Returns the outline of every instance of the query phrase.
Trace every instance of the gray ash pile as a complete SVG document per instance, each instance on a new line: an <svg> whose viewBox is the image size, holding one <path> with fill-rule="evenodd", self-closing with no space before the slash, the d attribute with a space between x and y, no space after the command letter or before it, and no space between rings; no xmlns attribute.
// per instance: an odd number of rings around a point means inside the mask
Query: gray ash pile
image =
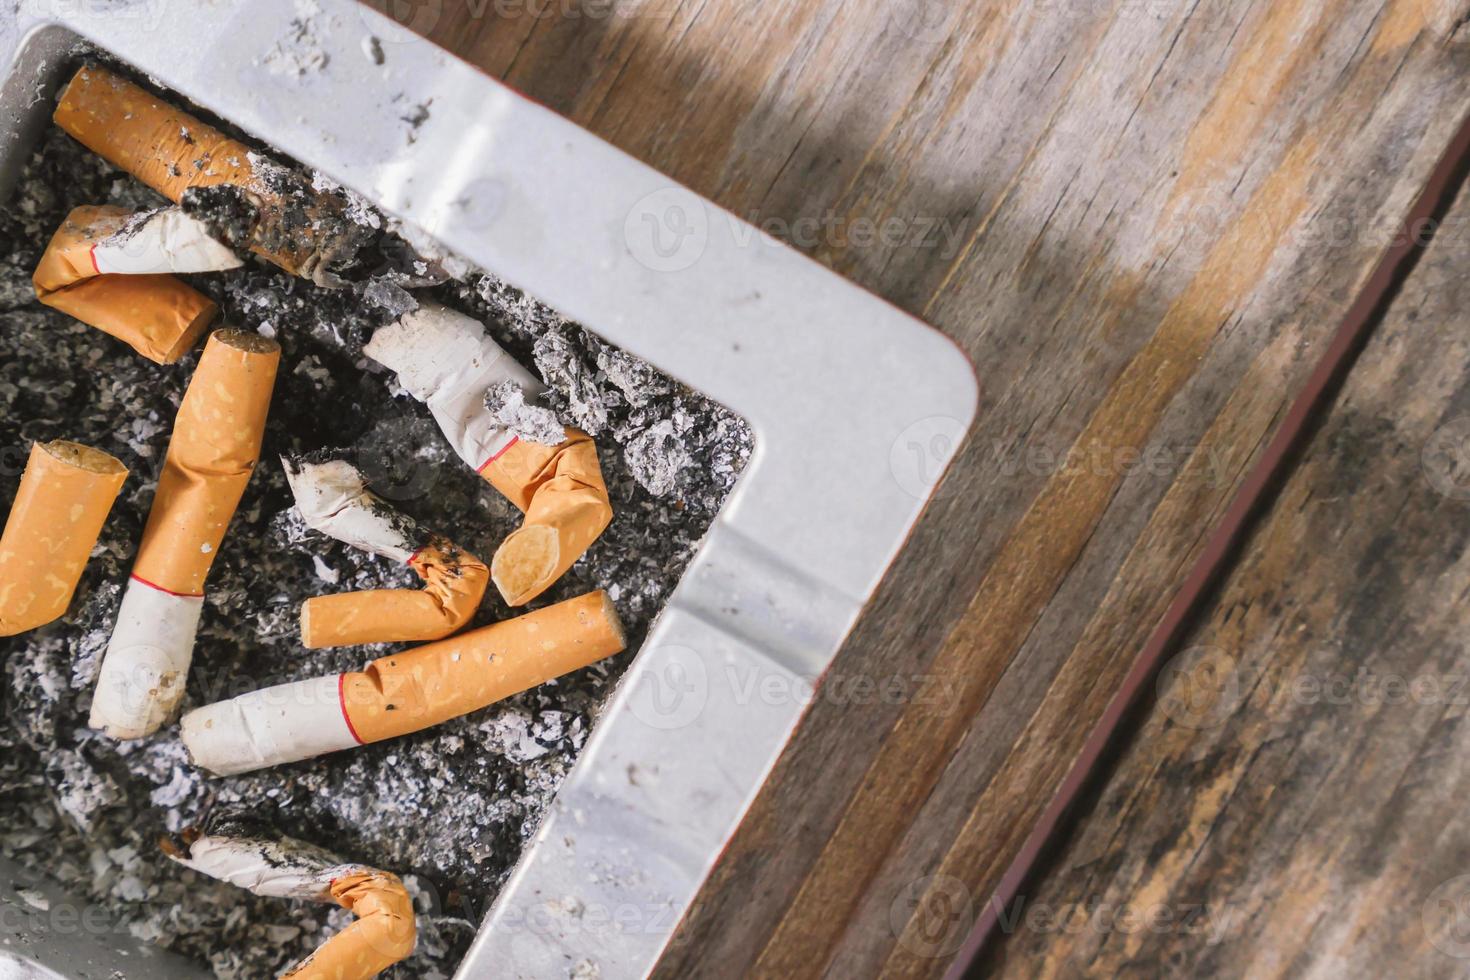
<svg viewBox="0 0 1470 980"><path fill-rule="evenodd" d="M158 850L158 837L240 813L353 860L402 874L421 911L419 952L386 976L427 980L450 975L617 683L750 455L750 432L741 420L492 277L476 274L419 292L399 276L369 277L340 289L324 289L251 259L241 270L188 278L223 307L223 320L277 339L284 351L261 459L212 573L185 709L280 682L359 668L389 646L305 651L298 640L300 601L325 592L418 586L412 573L308 530L294 511L279 455L347 453L394 506L487 559L520 521L520 513L458 460L425 410L361 353L372 332L428 296L486 321L493 337L551 387L542 406L491 392L507 425L532 433L565 422L595 435L616 515L610 529L536 607L602 588L612 597L630 633L628 653L433 730L335 756L234 778L208 779L188 763L173 726L140 742L114 742L86 728L93 684L152 497L175 412L199 354L160 368L120 343L36 302L29 279L45 244L71 208L84 203L152 207L166 202L53 130L30 162L0 222L0 511L8 509L30 442L66 437L113 453L132 470L66 619L0 643L4 698L0 726L0 852L115 914L133 934L210 963L220 978L271 977L351 920L344 910L260 899L171 864ZM512 616L492 588L474 625ZM384 219L346 194L344 211L371 228Z"/></svg>

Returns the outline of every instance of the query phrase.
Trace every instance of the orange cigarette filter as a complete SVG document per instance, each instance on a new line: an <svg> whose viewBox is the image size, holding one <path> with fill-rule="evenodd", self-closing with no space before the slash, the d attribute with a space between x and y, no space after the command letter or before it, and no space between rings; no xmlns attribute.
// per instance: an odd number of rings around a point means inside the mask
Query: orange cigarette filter
<svg viewBox="0 0 1470 980"><path fill-rule="evenodd" d="M416 926L412 901L400 879L389 873L365 869L333 880L330 889L331 898L356 916L356 921L330 939L305 960L281 976L294 980L364 980L375 976L409 956L415 948Z"/></svg>
<svg viewBox="0 0 1470 980"><path fill-rule="evenodd" d="M426 584L423 590L397 589L369 590L310 598L301 606L302 643L309 649L360 644L433 640L448 636L467 624L478 608L490 579L486 564L445 539L436 538L410 558L409 564Z"/></svg>
<svg viewBox="0 0 1470 980"><path fill-rule="evenodd" d="M39 301L125 342L142 355L160 364L173 363L189 350L219 311L215 303L177 278L167 274L103 274L95 258L96 246L121 231L132 213L119 207L76 207L52 238L32 278Z"/></svg>
<svg viewBox="0 0 1470 980"><path fill-rule="evenodd" d="M127 476L127 469L111 455L73 442L59 440L33 446L0 541L0 636L16 635L54 621L65 613L111 508Z"/></svg>
<svg viewBox="0 0 1470 980"><path fill-rule="evenodd" d="M612 520L612 510L593 439L579 429L567 428L566 441L554 447L523 440L517 440L481 471L484 477L526 514L522 526L503 542L492 559L491 576L508 605L525 604L556 582L601 534Z"/></svg>
<svg viewBox="0 0 1470 980"><path fill-rule="evenodd" d="M352 731L362 743L376 742L425 729L476 710L624 650L625 640L621 624L606 593L598 591L402 654L380 658L362 672L341 675L342 702Z"/></svg>
<svg viewBox="0 0 1470 980"><path fill-rule="evenodd" d="M320 280L340 244L321 232L321 227L352 227L341 220L346 206L337 196L312 190L309 183L259 155L244 144L157 98L141 87L104 68L89 64L78 71L61 95L53 118L58 126L94 152L178 204L187 189L228 185L240 189L259 214L249 245L252 251L290 273ZM288 205L280 182L284 178L308 202L303 209Z"/></svg>
<svg viewBox="0 0 1470 980"><path fill-rule="evenodd" d="M210 338L179 409L162 472L132 574L165 591L181 595L200 595L238 503L257 463L280 355L279 344L252 332L230 329L217 331Z"/></svg>

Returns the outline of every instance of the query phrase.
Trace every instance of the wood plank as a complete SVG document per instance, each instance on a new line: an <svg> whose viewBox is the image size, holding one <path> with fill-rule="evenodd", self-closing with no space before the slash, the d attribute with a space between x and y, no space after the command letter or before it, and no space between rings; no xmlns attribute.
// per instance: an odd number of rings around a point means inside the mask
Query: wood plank
<svg viewBox="0 0 1470 980"><path fill-rule="evenodd" d="M1470 100L1465 52L1447 37L1460 9L1428 0L1233 0L1214 4L989 2L949 7L899 0L857 6L832 0L655 0L598 5L600 16L502 16L488 3L439 9L429 35L735 212L778 231L814 221L821 231L794 244L948 333L982 366L982 418L950 475L823 688L837 692L864 678L909 690L905 700L820 697L666 958L662 975L935 975L959 937L925 938L923 908L954 878L973 896L987 895L1067 766L1217 515L1381 248L1377 233L1396 224ZM854 235L895 218L904 236Z"/></svg>
<svg viewBox="0 0 1470 980"><path fill-rule="evenodd" d="M1447 235L1430 248L1362 356L1333 411L1212 608L1161 679L1159 700L1049 874L1009 910L1002 973L1026 977L1177 972L1218 976L1463 976L1470 951L1463 928L1470 897L1470 822L1464 818L1470 699L1470 520L1470 257L1465 250L1470 194L1463 193L1444 225ZM1055 929L1049 912L1065 909L1074 928Z"/></svg>

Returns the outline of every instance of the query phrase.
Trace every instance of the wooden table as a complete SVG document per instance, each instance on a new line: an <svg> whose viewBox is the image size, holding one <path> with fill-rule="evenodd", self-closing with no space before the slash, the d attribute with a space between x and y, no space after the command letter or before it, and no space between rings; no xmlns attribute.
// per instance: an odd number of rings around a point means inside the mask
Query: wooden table
<svg viewBox="0 0 1470 980"><path fill-rule="evenodd" d="M660 976L938 976L1092 729L1093 725L1470 104L1470 53L1460 44L1463 3L1432 0L955 0L763 0L394 0L403 22L949 334L975 359L983 384L980 419L923 520L823 686L834 691L864 677L908 692L900 699L819 698L683 927ZM1246 915L1229 946L1119 938L1094 943L1020 931L1001 953L1012 971L1136 968L1149 974L1196 964L1274 971L1339 962L1359 940L1375 947L1362 968L1428 947L1372 918L1417 919L1417 896L1392 903L1393 889L1425 880L1407 866L1450 816L1453 782L1439 783L1432 818L1391 819L1430 790L1419 783L1462 737L1422 718L1353 730L1352 712L1332 715L1334 738L1315 711L1251 714L1224 734L1154 718L1044 891L1054 905L1098 887L1133 901L1172 901L1217 874ZM1449 651L1390 644L1393 631L1448 627L1456 584L1415 589L1423 568L1449 567L1465 512L1422 495L1409 519L1426 552L1389 546L1408 490L1339 503L1319 520L1273 516L1290 542L1256 555L1200 637L1254 668L1311 648L1327 663L1365 628L1417 667ZM1380 454L1348 439L1313 448L1323 476L1294 492L1339 494L1386 479L1417 480L1408 461L1463 374L1463 330L1453 356L1405 327L1391 377L1360 392L1398 477L1379 477ZM1381 796L1350 830L1358 850L1330 847L1312 821L1311 780L1367 766L1316 803L1337 814L1366 781ZM1358 897L1341 893L1377 869L1388 882ZM1216 839L1211 819L1262 826ZM1291 744L1311 745L1315 763L1289 760ZM1433 852L1447 872L1466 846ZM1422 310L1450 316L1423 288ZM1373 574L1393 583L1378 593L1361 580ZM1300 626L1314 641L1278 642ZM1388 746L1364 756L1369 731ZM1406 397L1422 377L1434 396ZM1213 864L1190 871L1203 846Z"/></svg>

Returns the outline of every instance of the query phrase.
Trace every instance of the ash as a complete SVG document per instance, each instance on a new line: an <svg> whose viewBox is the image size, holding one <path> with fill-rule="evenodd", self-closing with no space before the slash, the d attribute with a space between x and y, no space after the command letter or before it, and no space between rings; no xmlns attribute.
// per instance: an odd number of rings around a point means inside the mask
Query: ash
<svg viewBox="0 0 1470 980"><path fill-rule="evenodd" d="M145 741L114 743L85 727L93 684L152 496L178 404L198 356L161 368L101 333L37 304L29 280L43 247L72 206L105 203L144 208L166 203L53 130L31 161L0 226L0 508L8 511L30 442L65 437L113 452L132 470L66 618L46 628L0 642L4 704L0 725L0 852L115 914L134 935L211 964L218 978L271 977L351 921L344 909L256 897L180 868L162 856L160 836L242 813L289 835L405 877L420 909L418 952L385 976L429 980L451 976L483 916L580 750L632 652L424 733L296 765L225 779L207 778L188 764L174 726ZM411 573L307 530L294 510L279 455L350 451L378 494L487 561L520 514L456 458L424 409L360 352L373 330L409 309L423 293L485 320L498 341L542 377L550 390L536 406L506 403L505 412L544 426L551 417L596 435L617 517L602 538L537 607L603 587L614 598L635 652L750 455L751 435L741 420L486 274L411 294L392 282L368 281L340 290L322 289L251 260L243 269L189 280L220 302L225 319L279 340L284 352L261 460L212 573L185 709L288 680L354 669L395 646L306 651L298 643L298 605L313 594L381 587L419 587ZM492 588L475 625L511 616ZM382 220L353 202L367 226Z"/></svg>

